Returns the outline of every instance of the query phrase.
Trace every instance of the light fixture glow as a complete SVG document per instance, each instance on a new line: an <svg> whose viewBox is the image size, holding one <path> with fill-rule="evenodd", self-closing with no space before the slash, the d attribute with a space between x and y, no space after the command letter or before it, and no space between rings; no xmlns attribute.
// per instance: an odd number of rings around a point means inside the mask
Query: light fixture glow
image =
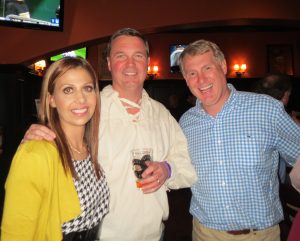
<svg viewBox="0 0 300 241"><path fill-rule="evenodd" d="M238 64L234 64L233 68L236 74L236 77L242 77L244 75L247 68L247 65L244 63L240 65Z"/></svg>
<svg viewBox="0 0 300 241"><path fill-rule="evenodd" d="M153 79L158 75L159 67L156 65L152 66L154 67L148 66L148 72L147 70L148 77L149 79Z"/></svg>

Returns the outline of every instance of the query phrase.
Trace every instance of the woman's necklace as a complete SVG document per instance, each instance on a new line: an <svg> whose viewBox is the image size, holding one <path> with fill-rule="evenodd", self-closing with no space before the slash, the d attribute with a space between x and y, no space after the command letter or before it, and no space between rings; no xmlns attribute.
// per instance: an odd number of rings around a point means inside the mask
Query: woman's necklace
<svg viewBox="0 0 300 241"><path fill-rule="evenodd" d="M74 147L69 143L70 146L72 150L73 150L77 153L80 154L84 154L86 151L84 147L84 151L80 151ZM85 145L84 144L84 146L85 146Z"/></svg>

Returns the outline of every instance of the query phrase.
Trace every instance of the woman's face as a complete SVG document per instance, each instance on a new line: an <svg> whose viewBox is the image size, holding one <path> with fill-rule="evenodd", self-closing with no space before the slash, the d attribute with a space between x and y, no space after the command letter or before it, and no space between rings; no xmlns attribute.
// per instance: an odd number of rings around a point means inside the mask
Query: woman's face
<svg viewBox="0 0 300 241"><path fill-rule="evenodd" d="M94 86L92 77L89 74L85 69L78 67L80 68L70 69L56 80L54 91L52 95L49 94L49 100L51 108L56 108L58 113L61 125L64 130L78 128L78 127L83 128L93 115L95 110L97 100Z"/></svg>

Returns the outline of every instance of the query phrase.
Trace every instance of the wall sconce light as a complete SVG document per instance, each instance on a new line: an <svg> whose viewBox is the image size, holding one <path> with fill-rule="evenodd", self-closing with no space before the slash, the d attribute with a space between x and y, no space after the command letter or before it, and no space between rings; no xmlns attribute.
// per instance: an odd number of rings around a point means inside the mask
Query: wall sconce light
<svg viewBox="0 0 300 241"><path fill-rule="evenodd" d="M153 79L157 76L159 70L158 66L154 65L156 66L153 66L151 69L151 66L148 66L148 72L147 70L148 79L152 80Z"/></svg>
<svg viewBox="0 0 300 241"><path fill-rule="evenodd" d="M236 74L236 77L240 78L241 77L244 75L247 68L247 65L245 64L238 65L240 64L235 64L234 67L233 67Z"/></svg>
<svg viewBox="0 0 300 241"><path fill-rule="evenodd" d="M45 60L41 60L35 63L34 64L34 71L37 75L42 76L44 71L46 67L46 62Z"/></svg>

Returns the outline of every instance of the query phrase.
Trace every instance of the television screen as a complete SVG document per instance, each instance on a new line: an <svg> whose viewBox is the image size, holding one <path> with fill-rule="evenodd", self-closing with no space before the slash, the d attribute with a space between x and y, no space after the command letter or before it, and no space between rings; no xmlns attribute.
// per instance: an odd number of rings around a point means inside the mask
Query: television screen
<svg viewBox="0 0 300 241"><path fill-rule="evenodd" d="M0 24L6 26L27 28L36 29L63 31L63 22L64 0L0 0Z"/></svg>
<svg viewBox="0 0 300 241"><path fill-rule="evenodd" d="M74 57L80 57L86 59L86 47L82 47L84 48L81 48L70 51L65 52L54 56L50 57L50 61L56 61L62 58L67 56Z"/></svg>
<svg viewBox="0 0 300 241"><path fill-rule="evenodd" d="M179 63L178 64L179 57L182 52L187 45L185 44L178 44L176 45L171 45L170 48L170 64L171 72L174 73L180 72Z"/></svg>

